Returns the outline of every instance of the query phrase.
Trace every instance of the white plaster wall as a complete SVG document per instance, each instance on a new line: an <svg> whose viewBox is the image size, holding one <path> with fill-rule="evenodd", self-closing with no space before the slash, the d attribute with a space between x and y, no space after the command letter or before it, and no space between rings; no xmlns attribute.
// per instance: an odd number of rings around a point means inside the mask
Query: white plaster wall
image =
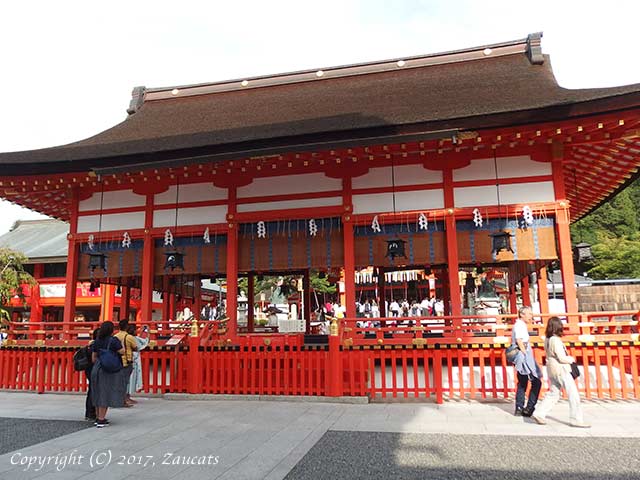
<svg viewBox="0 0 640 480"><path fill-rule="evenodd" d="M475 187L454 188L454 205L459 208L466 207L486 206L491 205L497 205L497 192L495 186L479 186Z"/></svg>
<svg viewBox="0 0 640 480"><path fill-rule="evenodd" d="M237 189L237 198L258 197L272 195L297 194L302 193L332 191L342 190L342 180L327 177L322 173L307 174L257 178L250 184Z"/></svg>
<svg viewBox="0 0 640 480"><path fill-rule="evenodd" d="M178 226L199 225L222 223L226 223L227 205L215 206L188 208L182 208L178 209L178 218L177 222ZM176 213L174 209L160 210L154 212L153 223L153 227L171 227L175 225L176 221L175 215Z"/></svg>
<svg viewBox="0 0 640 480"><path fill-rule="evenodd" d="M342 197L326 197L328 198L306 199L258 203L242 204L237 204L237 211L241 213L248 212L266 211L273 210L280 210L332 206L338 206L342 204Z"/></svg>
<svg viewBox="0 0 640 480"><path fill-rule="evenodd" d="M501 204L518 204L540 202L551 202L555 200L553 182L548 182L536 182L516 184L504 185L500 185L501 199Z"/></svg>
<svg viewBox="0 0 640 480"><path fill-rule="evenodd" d="M500 185L500 205L545 202L554 201L554 195L553 182L535 182ZM456 188L454 190L454 200L455 206L460 208L465 207L489 206L498 204L496 187L493 184L488 186L483 186Z"/></svg>
<svg viewBox="0 0 640 480"><path fill-rule="evenodd" d="M427 170L421 165L403 165L403 166L394 166L395 185L399 186L438 183L442 183L442 172L438 171ZM357 177L352 180L352 186L354 189L363 188L392 187L392 173L390 165L389 167L371 168L367 174Z"/></svg>
<svg viewBox="0 0 640 480"><path fill-rule="evenodd" d="M178 203L205 201L227 200L227 189L215 187L212 183L198 183L196 184L187 184L179 186L179 196ZM167 191L154 196L154 203L158 205L169 204L176 204L176 191L177 187L173 184Z"/></svg>
<svg viewBox="0 0 640 480"><path fill-rule="evenodd" d="M102 215L102 223L99 230L100 215L80 216L78 219L78 233L95 233L99 231L123 231L131 229L140 229L144 228L144 220L145 216L144 212L132 212L128 213L123 213L106 215Z"/></svg>
<svg viewBox="0 0 640 480"><path fill-rule="evenodd" d="M420 190L422 191L402 192L396 192L395 196L396 212L434 209L443 208L444 205L443 190ZM375 194L353 195L354 214L393 212L393 193L381 193Z"/></svg>
<svg viewBox="0 0 640 480"><path fill-rule="evenodd" d="M104 192L103 205L102 209L133 207L144 207L146 200L145 196L136 194L129 190L120 190L114 191ZM101 197L101 193L99 192L94 194L89 198L79 202L79 211L100 210Z"/></svg>
<svg viewBox="0 0 640 480"><path fill-rule="evenodd" d="M528 156L515 156L511 157L501 157L497 158L498 178L512 178L536 176L551 175L552 171L551 163L546 163L534 161ZM471 160L471 165L453 171L453 181L462 181L495 179L495 168L493 158Z"/></svg>

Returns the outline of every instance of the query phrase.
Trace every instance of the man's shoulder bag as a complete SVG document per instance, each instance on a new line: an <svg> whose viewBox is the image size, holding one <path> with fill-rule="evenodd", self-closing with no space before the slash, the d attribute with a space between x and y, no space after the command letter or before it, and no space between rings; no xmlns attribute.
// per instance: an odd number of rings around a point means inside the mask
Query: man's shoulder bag
<svg viewBox="0 0 640 480"><path fill-rule="evenodd" d="M507 360L510 364L514 364L517 357L520 352L520 350L517 344L513 344L507 348L505 352L505 356Z"/></svg>

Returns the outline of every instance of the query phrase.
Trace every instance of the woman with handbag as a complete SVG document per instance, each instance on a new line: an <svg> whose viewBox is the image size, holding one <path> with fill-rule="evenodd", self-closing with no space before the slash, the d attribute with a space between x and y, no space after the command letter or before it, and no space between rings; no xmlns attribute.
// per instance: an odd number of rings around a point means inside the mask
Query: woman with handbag
<svg viewBox="0 0 640 480"><path fill-rule="evenodd" d="M546 424L546 416L560 398L560 390L564 388L568 395L570 415L570 426L578 428L587 428L591 427L584 422L579 393L575 383L574 375L579 375L574 358L567 353L561 338L563 333L563 325L561 320L554 316L549 319L545 334L545 345L547 372L551 384L550 389L543 400L536 409L532 417L537 423L542 425ZM576 365L573 369L576 373L572 374L572 365Z"/></svg>
<svg viewBox="0 0 640 480"><path fill-rule="evenodd" d="M100 429L109 425L106 414L109 407L119 408L124 406L126 383L123 373L121 356L125 351L119 339L113 336L114 326L111 321L104 321L99 330L98 337L91 345L93 366L91 374L92 399L96 409L96 418L95 426Z"/></svg>

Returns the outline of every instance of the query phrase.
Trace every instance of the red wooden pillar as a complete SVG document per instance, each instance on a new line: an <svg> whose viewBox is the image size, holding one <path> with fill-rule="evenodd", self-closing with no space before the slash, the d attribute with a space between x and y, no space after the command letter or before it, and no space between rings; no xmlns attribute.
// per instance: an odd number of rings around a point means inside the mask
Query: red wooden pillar
<svg viewBox="0 0 640 480"><path fill-rule="evenodd" d="M521 287L522 297L523 306L526 306L531 307L530 286L529 276L527 275L522 279L521 283Z"/></svg>
<svg viewBox="0 0 640 480"><path fill-rule="evenodd" d="M305 330L307 334L311 334L311 301L310 276L310 272L307 268L304 273L303 278L304 309L305 326Z"/></svg>
<svg viewBox="0 0 640 480"><path fill-rule="evenodd" d="M232 187L228 189L229 194L228 203L228 211L227 218L228 222L227 237L227 253L226 276L227 289L226 294L227 298L226 307L226 314L229 319L228 324L228 337L233 340L237 335L237 304L238 282L238 226L236 222L236 188Z"/></svg>
<svg viewBox="0 0 640 480"><path fill-rule="evenodd" d="M354 234L353 222L350 215L345 215L343 221L344 256L344 273L345 289L346 317L352 319L356 317L356 309L355 304L356 300L355 283L355 267Z"/></svg>
<svg viewBox="0 0 640 480"><path fill-rule="evenodd" d="M31 313L30 318L30 323L36 323L28 329L39 330L43 329L43 325L37 325L38 323L43 321L43 311L40 302L40 282L44 275L44 265L41 263L34 265L34 272L33 276L37 283L31 287L30 298L30 309Z"/></svg>
<svg viewBox="0 0 640 480"><path fill-rule="evenodd" d="M547 283L547 271L546 267L542 267L539 271L537 275L538 299L539 299L540 311L543 314L549 314L549 299Z"/></svg>
<svg viewBox="0 0 640 480"><path fill-rule="evenodd" d="M100 320L101 322L114 320L113 315L113 310L115 302L115 290L114 285L108 284L101 284L100 288L101 294L101 303Z"/></svg>
<svg viewBox="0 0 640 480"><path fill-rule="evenodd" d="M145 223L142 268L141 297L141 317L143 324L152 321L154 274L154 261L155 251L154 238L152 237L151 230L153 226L153 212L154 198L153 194L148 194L146 198L145 215Z"/></svg>
<svg viewBox="0 0 640 480"><path fill-rule="evenodd" d="M556 221L556 229L558 240L561 273L562 275L564 299L567 313L578 313L577 296L573 263L573 254L572 250L569 226L569 212L568 208L559 209ZM577 322L577 315L572 319Z"/></svg>
<svg viewBox="0 0 640 480"><path fill-rule="evenodd" d="M577 294L575 284L575 277L573 265L573 257L569 227L569 211L564 184L564 173L563 169L564 145L558 142L553 142L550 147L550 154L552 162L552 169L555 197L559 207L556 217L556 232L559 251L561 272L563 284L563 291L565 306L567 313L577 313L578 309L577 300ZM577 325L579 318L577 315L573 317L569 317L570 332L575 334L578 330Z"/></svg>
<svg viewBox="0 0 640 480"><path fill-rule="evenodd" d="M42 322L42 307L40 303L40 287L39 283L34 284L36 285L31 286L30 297L30 323L34 323L34 329L38 330L43 328L37 323Z"/></svg>
<svg viewBox="0 0 640 480"><path fill-rule="evenodd" d="M120 319L124 319L129 320L130 312L130 287L126 285L121 287L120 308Z"/></svg>
<svg viewBox="0 0 640 480"><path fill-rule="evenodd" d="M512 287L510 287L509 292L509 307L510 313L515 314L517 314L518 309L517 302L517 296L516 292L515 285Z"/></svg>
<svg viewBox="0 0 640 480"><path fill-rule="evenodd" d="M65 283L66 287L63 317L63 322L68 323L73 322L75 317L76 297L76 288L78 275L79 253L79 246L76 242L79 197L77 187L71 190L71 212L68 239L69 243L68 248L67 265ZM64 333L62 338L68 338Z"/></svg>
<svg viewBox="0 0 640 480"><path fill-rule="evenodd" d="M169 303L169 320L174 321L175 321L177 316L176 313L177 308L176 305L176 297L175 293L172 291L168 294L169 300L168 305ZM168 324L167 323L166 328L170 328Z"/></svg>
<svg viewBox="0 0 640 480"><path fill-rule="evenodd" d="M195 319L200 320L203 306L202 305L201 282L199 275L194 278L194 310L193 314Z"/></svg>
<svg viewBox="0 0 640 480"><path fill-rule="evenodd" d="M340 348L340 337L339 333L340 328L337 320L334 320L331 324L330 328L328 361L327 382L326 392L327 396L334 397L342 396L343 392L343 372L341 363L342 360Z"/></svg>
<svg viewBox="0 0 640 480"><path fill-rule="evenodd" d="M254 316L255 311L254 307L255 287L255 276L254 272L248 272L248 283L247 294L248 304L247 317L247 332L252 333L254 329Z"/></svg>
<svg viewBox="0 0 640 480"><path fill-rule="evenodd" d="M453 170L448 168L443 171L444 201L446 210L445 219L445 231L446 235L448 272L447 276L448 280L451 315L458 318L454 319L453 323L454 329L460 329L462 324L462 310L459 281L459 261L457 240L456 223L454 212Z"/></svg>

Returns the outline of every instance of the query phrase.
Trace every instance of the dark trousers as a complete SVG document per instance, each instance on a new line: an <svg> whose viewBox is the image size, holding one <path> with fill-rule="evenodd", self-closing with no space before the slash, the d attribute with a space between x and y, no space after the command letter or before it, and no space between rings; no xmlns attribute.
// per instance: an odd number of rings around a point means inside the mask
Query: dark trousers
<svg viewBox="0 0 640 480"><path fill-rule="evenodd" d="M96 410L91 397L92 393L91 384L91 367L85 371L88 383L88 387L85 405L85 418L96 418Z"/></svg>
<svg viewBox="0 0 640 480"><path fill-rule="evenodd" d="M516 408L525 408L525 395L529 381L531 386L527 403L526 405L527 409L533 410L538 400L541 387L541 380L533 375L524 375L517 373L518 382L516 396Z"/></svg>
<svg viewBox="0 0 640 480"><path fill-rule="evenodd" d="M133 366L130 362L126 367L123 367L123 375L125 378L126 385L125 396L129 394L129 388L132 370L133 370Z"/></svg>

